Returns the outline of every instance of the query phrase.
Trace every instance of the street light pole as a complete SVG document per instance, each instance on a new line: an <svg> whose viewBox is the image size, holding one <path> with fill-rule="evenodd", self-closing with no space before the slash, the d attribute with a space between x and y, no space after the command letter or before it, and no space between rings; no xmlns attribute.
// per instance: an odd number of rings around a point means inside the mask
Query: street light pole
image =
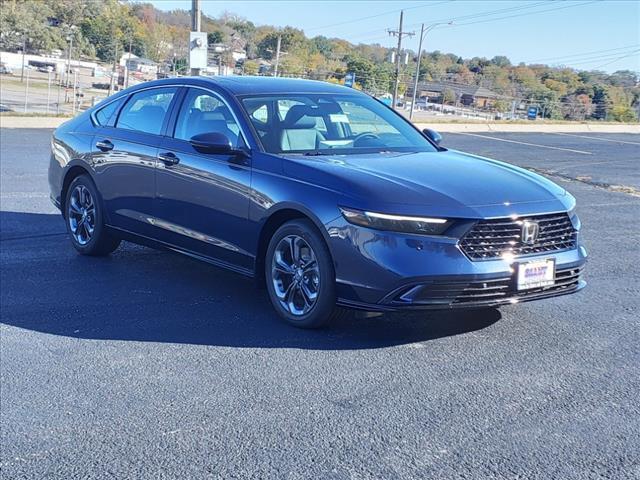
<svg viewBox="0 0 640 480"><path fill-rule="evenodd" d="M25 62L26 41L26 33L23 33L23 40L22 57L22 61L21 78L21 82L24 82Z"/></svg>
<svg viewBox="0 0 640 480"><path fill-rule="evenodd" d="M26 82L25 93L24 112L25 113L27 113L28 100L29 92L29 74L30 70L28 68L27 71Z"/></svg>
<svg viewBox="0 0 640 480"><path fill-rule="evenodd" d="M412 100L409 117L411 121L413 114L415 106L417 91L419 77L420 63L422 55L422 49L423 39L427 33L437 26L445 24L450 25L454 22L451 21L449 22L440 22L429 25L425 28L425 23L422 24L421 29L418 52L416 66L416 71L415 75L413 92L412 96Z"/></svg>
<svg viewBox="0 0 640 480"><path fill-rule="evenodd" d="M47 113L50 113L50 107L51 87L51 71L48 72L48 77L47 96Z"/></svg>
<svg viewBox="0 0 640 480"><path fill-rule="evenodd" d="M276 58L274 71L273 76L276 77L278 76L279 61L280 57L281 43L281 34L279 34L277 38Z"/></svg>
<svg viewBox="0 0 640 480"><path fill-rule="evenodd" d="M67 40L69 40L69 47L67 57L67 76L66 87L68 90L70 81L71 63L71 58L73 42L73 32L72 29L67 37Z"/></svg>
<svg viewBox="0 0 640 480"><path fill-rule="evenodd" d="M425 27L424 22L421 26L421 30L420 34L418 52L417 51L416 71L411 105L409 118L412 120L415 106L418 85L420 66L422 54L422 49L423 39L425 31Z"/></svg>

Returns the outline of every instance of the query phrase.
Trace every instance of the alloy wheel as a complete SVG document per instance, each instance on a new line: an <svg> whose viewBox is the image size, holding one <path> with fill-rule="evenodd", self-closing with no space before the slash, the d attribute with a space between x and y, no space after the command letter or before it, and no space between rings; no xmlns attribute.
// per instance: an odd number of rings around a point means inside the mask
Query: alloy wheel
<svg viewBox="0 0 640 480"><path fill-rule="evenodd" d="M89 190L83 185L77 185L72 192L69 200L68 211L68 221L71 232L76 242L80 245L85 245L89 243L93 235L95 228L95 202Z"/></svg>
<svg viewBox="0 0 640 480"><path fill-rule="evenodd" d="M317 302L320 285L320 272L315 252L303 237L296 235L288 235L280 240L275 249L272 260L271 272L275 293L282 307L293 315L298 316L304 315L311 311Z"/></svg>

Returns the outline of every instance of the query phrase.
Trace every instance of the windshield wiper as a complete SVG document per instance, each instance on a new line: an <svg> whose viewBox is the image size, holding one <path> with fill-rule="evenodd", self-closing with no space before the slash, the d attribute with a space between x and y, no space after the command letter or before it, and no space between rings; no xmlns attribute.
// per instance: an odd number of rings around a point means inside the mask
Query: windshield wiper
<svg viewBox="0 0 640 480"><path fill-rule="evenodd" d="M315 151L309 151L302 154L305 156L316 156L329 155L332 153L327 153L317 150L313 150Z"/></svg>

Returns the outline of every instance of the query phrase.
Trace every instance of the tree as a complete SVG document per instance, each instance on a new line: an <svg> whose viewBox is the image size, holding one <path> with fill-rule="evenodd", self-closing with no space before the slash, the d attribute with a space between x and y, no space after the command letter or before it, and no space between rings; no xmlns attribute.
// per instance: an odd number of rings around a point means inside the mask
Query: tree
<svg viewBox="0 0 640 480"><path fill-rule="evenodd" d="M357 82L361 84L366 89L373 83L375 84L375 70L373 62L360 56L352 55L346 59L346 63L347 71L355 73Z"/></svg>
<svg viewBox="0 0 640 480"><path fill-rule="evenodd" d="M189 50L190 12L183 9L168 11L158 10L153 4L124 0L0 0L0 48L13 52L20 51L25 39L27 52L41 52L49 55L54 50L67 50L67 34L73 37L74 56L110 63L130 48L134 54L150 58L158 62L186 65ZM637 72L622 70L609 74L603 71L579 71L573 68L521 63L514 67L505 55L465 59L457 54L434 51L421 56L419 67L419 80L438 82L445 81L487 87L503 97L493 107L499 111L511 106L511 97L540 105L544 116L551 118L582 119L587 118L629 121L640 112L640 76ZM301 30L293 27L278 29L270 25L257 26L244 18L229 12L225 12L217 18L202 14L202 28L208 35L208 43L226 43L231 49L246 50L245 74L257 74L260 68L259 56L273 61L276 54L278 37L281 37L280 69L285 74L323 80L342 81L347 70L356 73L357 86L375 95L392 92L395 76L394 66L387 60L391 49L378 44L353 44L345 40L320 35L308 39ZM399 90L401 94L414 76L414 65L402 65ZM441 95L449 104L457 101L452 89Z"/></svg>
<svg viewBox="0 0 640 480"><path fill-rule="evenodd" d="M306 38L301 30L287 26L283 29L279 31L273 30L264 37L257 46L258 50L258 54L264 58L270 59L275 58L277 47L278 36L281 36L281 51L287 52L304 46L307 41Z"/></svg>
<svg viewBox="0 0 640 480"><path fill-rule="evenodd" d="M207 41L208 45L218 44L220 43L224 43L224 35L222 31L220 30L214 30L214 31L207 33Z"/></svg>
<svg viewBox="0 0 640 480"><path fill-rule="evenodd" d="M333 52L333 42L326 37L322 36L317 36L311 39L311 44L312 48L322 55L324 57L330 57Z"/></svg>
<svg viewBox="0 0 640 480"><path fill-rule="evenodd" d="M593 88L593 93L592 100L595 107L593 112L592 117L598 120L603 120L607 118L608 109L610 108L610 101L608 92L605 86L597 84Z"/></svg>
<svg viewBox="0 0 640 480"><path fill-rule="evenodd" d="M490 63L498 67L502 68L511 66L511 63L507 56L495 56L491 59Z"/></svg>
<svg viewBox="0 0 640 480"><path fill-rule="evenodd" d="M449 88L447 88L443 91L442 95L444 103L449 104L454 104L456 101L456 96L455 91Z"/></svg>
<svg viewBox="0 0 640 480"><path fill-rule="evenodd" d="M512 107L511 102L508 101L503 99L499 99L495 101L494 106L495 110L502 113L505 113L511 110Z"/></svg>
<svg viewBox="0 0 640 480"><path fill-rule="evenodd" d="M42 51L47 52L55 48L64 48L66 42L59 28L49 26L46 19L53 16L53 11L47 3L41 2L20 2L14 1L3 1L0 18L0 49L14 51L21 50L24 41L27 51L36 52Z"/></svg>
<svg viewBox="0 0 640 480"><path fill-rule="evenodd" d="M637 120L636 114L631 107L619 105L612 107L611 116L615 121L624 122L633 122Z"/></svg>
<svg viewBox="0 0 640 480"><path fill-rule="evenodd" d="M245 75L257 75L259 71L260 65L257 61L253 60L245 60L245 61L243 65L243 71Z"/></svg>

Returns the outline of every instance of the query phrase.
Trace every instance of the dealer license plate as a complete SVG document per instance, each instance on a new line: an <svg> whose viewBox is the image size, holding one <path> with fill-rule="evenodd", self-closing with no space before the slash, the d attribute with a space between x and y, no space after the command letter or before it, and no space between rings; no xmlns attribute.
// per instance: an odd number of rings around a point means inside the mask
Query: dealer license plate
<svg viewBox="0 0 640 480"><path fill-rule="evenodd" d="M553 285L555 282L555 261L552 259L546 259L542 260L537 260L518 264L517 273L517 290L524 290L545 287Z"/></svg>

